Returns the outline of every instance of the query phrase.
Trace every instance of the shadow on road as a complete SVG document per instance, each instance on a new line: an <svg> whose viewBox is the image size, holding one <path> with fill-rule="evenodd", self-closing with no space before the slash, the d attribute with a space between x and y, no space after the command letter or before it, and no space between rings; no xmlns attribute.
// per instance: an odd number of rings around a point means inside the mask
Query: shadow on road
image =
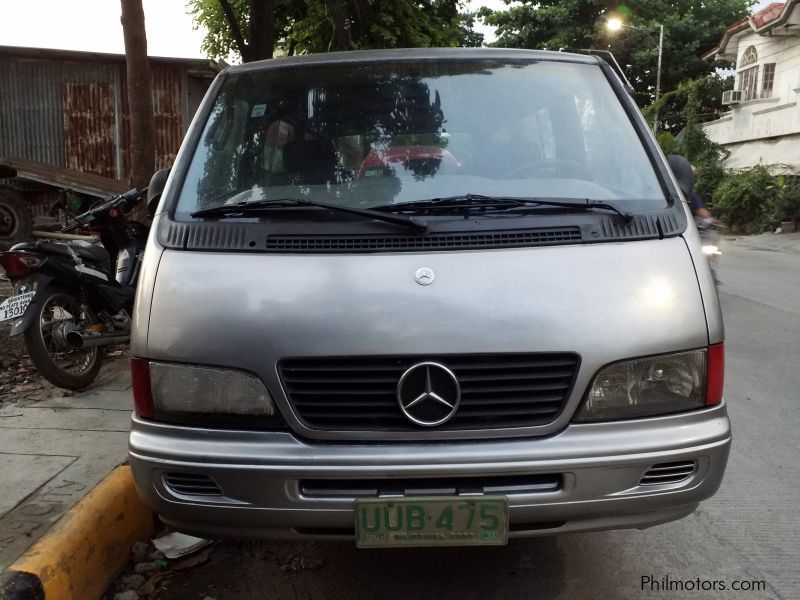
<svg viewBox="0 0 800 600"><path fill-rule="evenodd" d="M425 598L557 598L563 589L565 568L563 555L555 537L512 541L506 548L421 548L398 550L358 550L350 543L315 543L223 542L215 548L208 563L202 567L175 574L164 580L164 589L156 596L163 600L212 597L217 600L282 599L298 598L359 600Z"/></svg>

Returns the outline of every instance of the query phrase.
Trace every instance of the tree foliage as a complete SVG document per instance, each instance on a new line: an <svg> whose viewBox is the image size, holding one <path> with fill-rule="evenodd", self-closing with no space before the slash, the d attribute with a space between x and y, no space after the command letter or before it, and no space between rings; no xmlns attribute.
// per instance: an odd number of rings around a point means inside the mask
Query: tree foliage
<svg viewBox="0 0 800 600"><path fill-rule="evenodd" d="M237 54L246 62L272 54L273 47L288 55L329 51L380 48L451 46L466 42L475 42L474 22L459 15L460 0L316 0L305 2L294 0L268 0L273 6L274 33L270 41L252 38L260 29L252 27L254 10L264 4L263 0L189 0L188 6L197 28L201 26L208 31L202 49L210 56L216 58Z"/></svg>
<svg viewBox="0 0 800 600"><path fill-rule="evenodd" d="M459 15L459 40L458 45L461 47L480 47L484 45L484 34L476 31L475 26L478 19L478 12L466 12Z"/></svg>
<svg viewBox="0 0 800 600"><path fill-rule="evenodd" d="M772 227L776 202L782 197L782 179L772 176L764 166L758 165L752 169L726 176L716 190L713 197L714 206L719 212L724 223L734 231L752 234L761 232Z"/></svg>
<svg viewBox="0 0 800 600"><path fill-rule="evenodd" d="M681 111L685 126L678 136L673 136L671 132L666 131L658 136L658 140L665 154L679 154L685 156L698 170L694 190L703 200L710 202L725 174L721 164L728 152L720 145L713 142L708 138L701 126L703 98L709 85L714 86L708 81L714 76L683 82L673 94L674 98L683 98L685 102Z"/></svg>
<svg viewBox="0 0 800 600"><path fill-rule="evenodd" d="M717 44L727 26L748 15L753 0L718 0L711 2L676 0L631 0L624 5L606 0L503 0L509 7L501 12L482 8L479 13L486 23L496 27L498 38L496 46L534 48L554 50L606 49L612 51L635 89L639 106L652 104L655 91L659 25L663 25L665 33L662 66L661 90L673 90L685 79L693 79L713 73L718 65L702 60L701 56ZM606 30L606 21L614 16L631 27L613 33Z"/></svg>
<svg viewBox="0 0 800 600"><path fill-rule="evenodd" d="M238 54L244 62L272 57L277 28L284 23L278 23L277 12L283 17L283 12L278 10L279 4L282 10L286 3L281 0L190 0L186 7L192 16L196 28L203 27L207 32L202 45L202 50L212 58L225 58L232 54Z"/></svg>
<svg viewBox="0 0 800 600"><path fill-rule="evenodd" d="M721 98L724 91L732 89L734 84L734 77L714 73L694 80L688 79L682 82L674 89L662 94L657 102L643 108L642 112L648 121L652 120L656 109L658 110L660 129L664 131L678 132L687 125L686 107L690 90L695 94L693 101L694 106L692 110L700 121L708 121L719 117L722 111Z"/></svg>

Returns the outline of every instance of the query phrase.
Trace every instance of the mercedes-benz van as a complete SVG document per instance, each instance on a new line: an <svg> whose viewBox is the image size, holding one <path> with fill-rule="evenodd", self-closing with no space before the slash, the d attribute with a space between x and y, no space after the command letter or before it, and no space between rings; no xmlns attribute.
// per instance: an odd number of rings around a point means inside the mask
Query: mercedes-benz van
<svg viewBox="0 0 800 600"><path fill-rule="evenodd" d="M723 397L723 325L714 284L680 186L624 85L603 61L591 56L518 50L438 49L336 53L277 59L227 68L217 77L194 120L161 195L148 243L136 300L132 341L135 408L129 442L130 461L140 496L172 528L201 535L354 540L359 546L502 544L510 537L617 528L642 528L684 517L719 489L732 437Z"/></svg>

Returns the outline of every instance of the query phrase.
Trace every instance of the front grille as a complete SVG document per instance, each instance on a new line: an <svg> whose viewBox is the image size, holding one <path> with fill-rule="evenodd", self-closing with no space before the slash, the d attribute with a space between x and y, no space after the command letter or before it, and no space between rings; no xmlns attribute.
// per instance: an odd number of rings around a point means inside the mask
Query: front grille
<svg viewBox="0 0 800 600"><path fill-rule="evenodd" d="M401 411L397 403L396 392L399 379L408 368L421 362L430 361L440 363L454 372L461 386L461 403L455 416L435 430L464 430L525 427L546 425L555 420L561 412L571 390L579 365L579 356L573 353L541 353L535 354L451 355L416 357L403 356L282 359L279 363L279 371L289 400L300 420L309 428L321 430L352 431L409 431L420 430Z"/></svg>
<svg viewBox="0 0 800 600"><path fill-rule="evenodd" d="M216 482L210 477L204 474L190 473L166 473L163 477L164 483L170 490L179 495L200 496L221 496L222 492Z"/></svg>
<svg viewBox="0 0 800 600"><path fill-rule="evenodd" d="M644 475L640 481L639 485L658 485L679 483L689 478L696 471L696 462L692 460L666 463L660 463L652 466Z"/></svg>
<svg viewBox="0 0 800 600"><path fill-rule="evenodd" d="M276 252L319 253L338 253L396 251L418 251L476 249L488 249L578 243L582 242L582 233L580 227L570 226L553 228L516 231L471 232L430 234L415 236L389 236L383 235L361 236L305 236L271 235L266 239L266 250Z"/></svg>
<svg viewBox="0 0 800 600"><path fill-rule="evenodd" d="M306 497L339 498L376 497L383 495L421 496L450 496L460 494L490 494L509 495L546 493L559 491L562 486L562 476L558 474L546 474L542 475L527 475L476 477L461 477L398 479L311 480L300 480L300 493Z"/></svg>

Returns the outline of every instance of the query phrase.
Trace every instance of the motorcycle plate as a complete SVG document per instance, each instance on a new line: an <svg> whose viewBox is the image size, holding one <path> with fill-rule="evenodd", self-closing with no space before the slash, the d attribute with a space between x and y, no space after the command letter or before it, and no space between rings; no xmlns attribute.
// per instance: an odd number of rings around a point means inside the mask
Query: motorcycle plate
<svg viewBox="0 0 800 600"><path fill-rule="evenodd" d="M22 316L30 303L31 303L36 293L35 291L30 291L10 297L0 304L0 322L18 318Z"/></svg>

